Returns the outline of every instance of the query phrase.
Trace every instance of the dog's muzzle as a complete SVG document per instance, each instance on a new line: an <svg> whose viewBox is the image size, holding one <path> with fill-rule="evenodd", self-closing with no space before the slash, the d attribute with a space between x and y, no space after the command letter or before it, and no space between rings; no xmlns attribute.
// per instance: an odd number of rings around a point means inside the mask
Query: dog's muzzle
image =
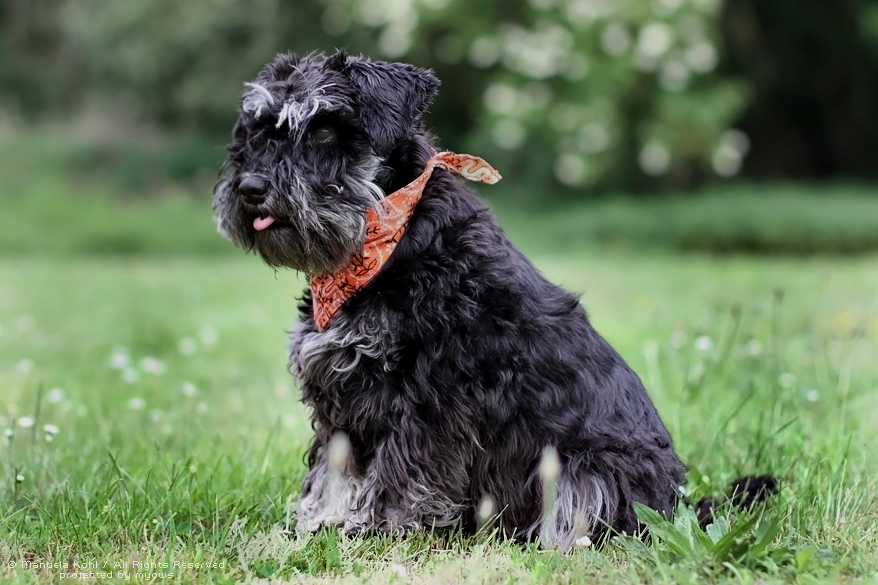
<svg viewBox="0 0 878 585"><path fill-rule="evenodd" d="M247 173L242 176L238 184L237 191L246 203L255 207L261 205L265 200L270 184L268 180L255 174Z"/></svg>
<svg viewBox="0 0 878 585"><path fill-rule="evenodd" d="M260 213L262 207L266 200L270 186L270 182L265 178L259 175L251 173L246 173L241 176L237 186L237 192L247 206L252 207L257 214L253 222L253 226L256 231L262 231L274 224L275 218L268 214Z"/></svg>

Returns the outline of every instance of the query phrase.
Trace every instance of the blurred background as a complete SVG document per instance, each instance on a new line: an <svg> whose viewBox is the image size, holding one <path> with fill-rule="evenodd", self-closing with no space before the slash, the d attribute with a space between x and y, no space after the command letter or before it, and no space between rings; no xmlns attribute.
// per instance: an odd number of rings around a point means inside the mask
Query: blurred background
<svg viewBox="0 0 878 585"><path fill-rule="evenodd" d="M691 472L693 494L719 492L733 476L771 471L785 480L779 512L781 550L815 554L815 579L873 577L876 534L874 455L878 438L878 77L878 0L0 0L0 537L17 557L44 560L127 558L168 561L167 542L195 561L224 558L238 541L273 556L261 535L284 523L305 472L302 457L313 431L288 370L285 346L305 279L290 271L273 271L217 234L211 210L212 192L237 113L240 91L277 52L346 49L378 59L407 61L436 70L443 86L425 121L447 149L482 156L504 175L499 185L478 187L513 240L554 283L581 294L596 327L640 374ZM373 549L315 539L288 558L238 561L254 570L354 571L373 566ZM782 557L770 546L750 559L771 575ZM605 583L608 562L579 554L580 560ZM565 579L564 562L548 557L532 565ZM678 567L686 577L710 575L695 557ZM647 579L659 569L630 571L626 562L620 579ZM401 563L420 562L414 549L391 547Z"/></svg>
<svg viewBox="0 0 878 585"><path fill-rule="evenodd" d="M534 244L552 250L590 246L782 254L857 253L878 249L878 199L871 189L878 173L878 1L723 0L312 0L307 2L212 0L199 1L0 0L0 253L99 254L235 253L214 231L208 211L212 188L235 117L241 86L278 52L331 51L338 47L386 60L403 60L434 69L444 84L426 120L446 148L481 155L504 173L502 186L483 190L512 232L527 230Z"/></svg>

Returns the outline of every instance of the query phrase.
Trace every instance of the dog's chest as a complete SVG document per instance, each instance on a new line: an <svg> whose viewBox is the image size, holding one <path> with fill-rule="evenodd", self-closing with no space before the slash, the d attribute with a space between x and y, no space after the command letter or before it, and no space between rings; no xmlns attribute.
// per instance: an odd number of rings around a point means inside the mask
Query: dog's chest
<svg viewBox="0 0 878 585"><path fill-rule="evenodd" d="M372 314L351 316L341 312L325 331L318 331L312 323L301 323L290 335L289 356L292 374L301 381L306 390L310 387L333 394L342 393L348 388L362 385L364 378L391 371L397 362L400 351L399 340L394 324L389 322L390 318L381 314Z"/></svg>

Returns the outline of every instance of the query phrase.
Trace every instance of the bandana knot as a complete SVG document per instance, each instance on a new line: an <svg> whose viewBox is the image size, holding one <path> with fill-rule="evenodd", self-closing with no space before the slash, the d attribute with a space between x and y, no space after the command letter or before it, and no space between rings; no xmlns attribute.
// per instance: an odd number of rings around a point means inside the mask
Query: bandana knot
<svg viewBox="0 0 878 585"><path fill-rule="evenodd" d="M424 171L415 180L376 203L375 207L368 209L366 216L367 227L363 251L354 255L349 264L332 274L312 276L310 280L314 312L314 320L318 330L324 331L346 302L370 282L377 274L389 258L403 234L414 209L420 199L426 184L436 167L455 172L469 180L492 184L500 180L500 174L484 160L476 156L446 152L434 153L427 163Z"/></svg>

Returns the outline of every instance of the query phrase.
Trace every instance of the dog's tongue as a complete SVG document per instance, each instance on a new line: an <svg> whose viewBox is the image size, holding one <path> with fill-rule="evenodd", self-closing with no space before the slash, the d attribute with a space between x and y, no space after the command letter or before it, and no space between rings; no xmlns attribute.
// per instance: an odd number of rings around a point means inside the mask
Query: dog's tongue
<svg viewBox="0 0 878 585"><path fill-rule="evenodd" d="M253 226L258 232L265 229L272 225L276 220L271 216L267 216L265 217L259 217L254 219Z"/></svg>

